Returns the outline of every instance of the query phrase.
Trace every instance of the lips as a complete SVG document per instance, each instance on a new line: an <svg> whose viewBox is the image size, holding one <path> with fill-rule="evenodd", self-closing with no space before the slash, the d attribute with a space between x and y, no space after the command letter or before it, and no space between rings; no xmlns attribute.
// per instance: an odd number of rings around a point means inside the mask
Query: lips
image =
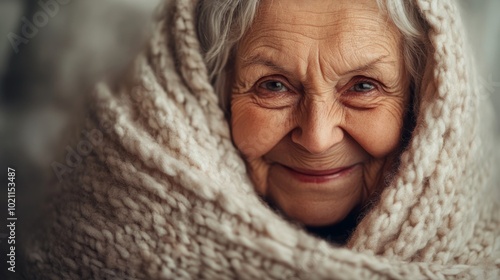
<svg viewBox="0 0 500 280"><path fill-rule="evenodd" d="M293 167L283 166L294 178L302 182L311 183L321 183L343 177L351 173L355 166L356 165L347 166L338 168L323 170L317 170L305 169Z"/></svg>
<svg viewBox="0 0 500 280"><path fill-rule="evenodd" d="M322 176L333 175L347 169L351 167L352 166L346 166L348 167L344 167L326 170L312 170L296 168L288 167L287 168L291 169L296 172L299 173L301 173L305 175L314 176Z"/></svg>

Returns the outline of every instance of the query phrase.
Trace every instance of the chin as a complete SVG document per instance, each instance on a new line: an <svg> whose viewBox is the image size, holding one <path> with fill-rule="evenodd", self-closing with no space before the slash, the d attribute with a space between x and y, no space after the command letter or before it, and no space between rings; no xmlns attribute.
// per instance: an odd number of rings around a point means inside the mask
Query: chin
<svg viewBox="0 0 500 280"><path fill-rule="evenodd" d="M359 163L353 166L336 172L332 175L314 175L299 174L279 164L273 164L267 171L260 173L260 178L266 180L260 180L259 185L262 187L257 189L261 196L265 198L271 206L283 214L286 218L307 226L322 226L333 225L343 221L353 210L362 203L364 196L365 185L361 179L363 176L363 168Z"/></svg>
<svg viewBox="0 0 500 280"><path fill-rule="evenodd" d="M359 200L354 196L352 200L336 201L310 201L299 198L300 199L281 199L278 195L278 197L273 196L272 194L266 199L270 204L273 207L279 210L287 219L292 220L306 226L312 226L316 227L321 226L328 226L337 224L341 222L360 204Z"/></svg>

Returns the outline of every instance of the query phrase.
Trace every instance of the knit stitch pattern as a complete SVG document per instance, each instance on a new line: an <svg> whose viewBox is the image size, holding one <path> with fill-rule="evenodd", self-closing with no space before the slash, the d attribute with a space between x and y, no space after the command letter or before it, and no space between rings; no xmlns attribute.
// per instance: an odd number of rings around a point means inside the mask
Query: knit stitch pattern
<svg viewBox="0 0 500 280"><path fill-rule="evenodd" d="M158 11L155 29L147 47L136 59L127 76L119 83L101 82L89 99L90 116L81 128L94 134L93 150L62 182L53 196L43 224L24 244L27 266L22 273L29 279L427 279L457 278L482 279L500 279L500 212L497 180L492 179L499 162L492 156L491 143L480 132L487 123L481 115L481 93L464 40L462 22L453 0L415 0L431 29L428 35L434 49L427 72L430 79L422 89L416 125L410 144L401 156L399 169L379 200L362 220L345 247L339 247L312 236L275 213L258 198L246 173L245 165L231 141L228 125L209 80L195 31L194 10L197 1L189 0L164 1Z"/></svg>

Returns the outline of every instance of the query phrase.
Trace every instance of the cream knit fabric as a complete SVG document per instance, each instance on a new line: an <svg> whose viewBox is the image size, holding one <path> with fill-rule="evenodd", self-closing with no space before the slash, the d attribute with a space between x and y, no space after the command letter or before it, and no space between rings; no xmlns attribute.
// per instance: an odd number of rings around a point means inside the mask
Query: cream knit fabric
<svg viewBox="0 0 500 280"><path fill-rule="evenodd" d="M488 121L479 114L485 109L479 102L484 99L470 63L458 11L453 0L415 0L432 29L428 35L435 50L431 56L433 65L422 90L415 131L408 148L402 155L400 168L379 201L357 227L347 246L341 248L314 237L278 216L257 197L246 174L244 164L231 142L228 126L209 81L194 29L193 17L196 1L188 0L165 1L158 15L159 19L148 47L137 59L128 76L119 84L100 83L90 101L90 116L84 126L87 135L74 143L91 142L92 150L63 182L54 195L49 214L44 223L25 244L26 264L24 272L28 279L370 279L437 279L461 277L476 279L500 279L500 212L497 180L492 178L499 169L488 142Z"/></svg>

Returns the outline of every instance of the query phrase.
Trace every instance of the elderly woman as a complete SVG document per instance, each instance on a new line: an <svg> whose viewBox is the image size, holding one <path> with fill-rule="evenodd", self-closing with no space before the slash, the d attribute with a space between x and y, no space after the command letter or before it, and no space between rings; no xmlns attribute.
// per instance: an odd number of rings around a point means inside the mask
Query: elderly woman
<svg viewBox="0 0 500 280"><path fill-rule="evenodd" d="M47 278L188 279L349 279L382 278L400 279L461 277L494 279L500 277L500 222L496 173L498 166L492 147L490 107L479 102L484 101L463 36L457 8L450 0L383 1L365 0L277 0L247 1L225 0L203 1L179 0L164 3L150 43L123 81L100 83L89 101L91 117L84 124L85 137L75 144L77 148L86 140L92 148L80 166L74 166L56 196L43 226L24 242L27 267L24 272L30 279L44 274Z"/></svg>
<svg viewBox="0 0 500 280"><path fill-rule="evenodd" d="M262 1L257 9L255 2L234 1L232 5L221 5L215 1L202 1L199 5L201 15L198 32L223 108L228 110L233 140L248 164L248 170L258 193L292 219L307 225L318 226L337 224L351 214L350 220L355 219L387 184L389 176L394 172L405 138L413 129L413 112L411 104L417 97L416 91L420 87L426 55L425 23L420 19L417 8L405 1L393 1L388 8L382 1L291 1ZM241 22L229 26L222 18L236 8ZM329 229L326 233L335 234L336 229ZM381 13L381 7L389 13Z"/></svg>

